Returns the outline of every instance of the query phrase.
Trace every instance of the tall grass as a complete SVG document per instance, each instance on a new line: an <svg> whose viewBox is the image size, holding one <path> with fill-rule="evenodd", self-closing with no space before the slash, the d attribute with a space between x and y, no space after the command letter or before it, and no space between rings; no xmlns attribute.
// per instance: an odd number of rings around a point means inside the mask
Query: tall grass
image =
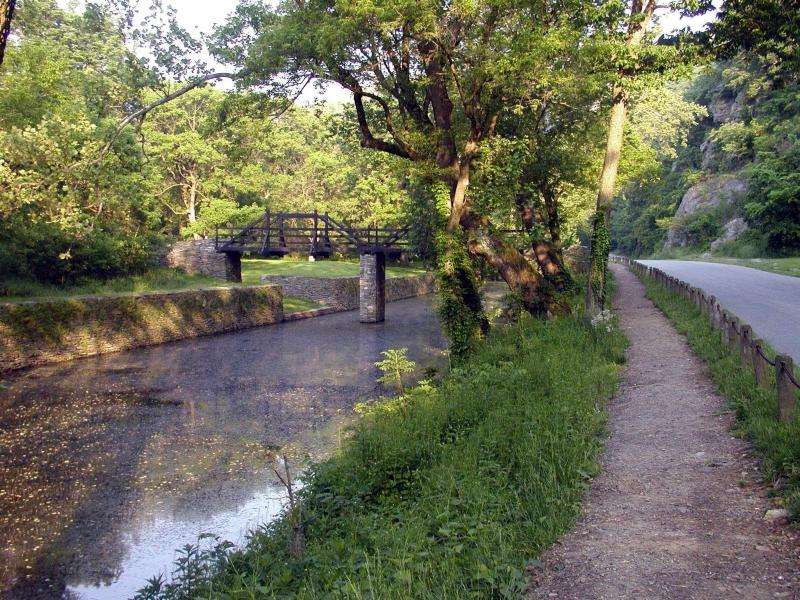
<svg viewBox="0 0 800 600"><path fill-rule="evenodd" d="M301 493L305 551L299 559L289 553L290 524L282 518L254 533L244 549L230 555L221 573L190 590L152 585L141 597L311 598L487 598L518 597L525 587L524 567L571 526L590 478L596 473L605 416L603 403L614 391L625 342L619 331L594 330L579 320L567 318L544 322L528 319L493 333L463 369L451 371L439 385L421 384L402 397L375 403L358 425L340 453L313 468Z"/></svg>
<svg viewBox="0 0 800 600"><path fill-rule="evenodd" d="M777 420L777 396L774 389L765 389L758 387L751 369L742 368L739 355L722 343L720 333L713 328L708 318L699 311L695 305L669 290L661 284L645 277L644 282L648 296L686 338L697 355L707 363L711 377L736 414L739 433L751 441L762 460L762 470L764 479L775 484L775 490L782 498L795 517L800 516L800 416L795 416L793 421L786 423Z"/></svg>

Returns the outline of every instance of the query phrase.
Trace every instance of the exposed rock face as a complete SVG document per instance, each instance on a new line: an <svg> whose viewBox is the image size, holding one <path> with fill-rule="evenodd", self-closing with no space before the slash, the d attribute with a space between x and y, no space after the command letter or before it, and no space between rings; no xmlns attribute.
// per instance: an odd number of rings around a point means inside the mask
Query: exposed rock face
<svg viewBox="0 0 800 600"><path fill-rule="evenodd" d="M747 185L746 181L730 174L724 174L709 178L691 187L684 195L676 213L676 217L692 214L702 208L711 208L723 202L731 202L739 199L747 193Z"/></svg>
<svg viewBox="0 0 800 600"><path fill-rule="evenodd" d="M743 218L739 217L732 219L725 224L723 232L720 236L710 244L710 249L712 252L717 250L724 244L736 239L749 229L749 227Z"/></svg>
<svg viewBox="0 0 800 600"><path fill-rule="evenodd" d="M744 99L741 93L734 98L726 96L720 96L713 100L709 106L709 111L715 124L720 124L729 122L738 119L741 115Z"/></svg>
<svg viewBox="0 0 800 600"><path fill-rule="evenodd" d="M743 197L747 191L746 181L732 174L723 174L713 176L691 187L684 195L675 215L675 222L669 230L665 244L665 249L688 246L692 243L682 226L686 218L700 210L712 208L722 203L732 203Z"/></svg>

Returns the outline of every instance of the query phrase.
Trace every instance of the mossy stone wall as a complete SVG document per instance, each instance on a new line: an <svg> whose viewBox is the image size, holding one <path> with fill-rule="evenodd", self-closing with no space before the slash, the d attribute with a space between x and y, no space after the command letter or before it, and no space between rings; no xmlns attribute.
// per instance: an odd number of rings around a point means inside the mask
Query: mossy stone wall
<svg viewBox="0 0 800 600"><path fill-rule="evenodd" d="M90 296L0 304L0 372L20 368L189 338L281 322L283 318L283 295L280 286L266 285L247 287L218 288L139 294L123 294L111 296Z"/></svg>

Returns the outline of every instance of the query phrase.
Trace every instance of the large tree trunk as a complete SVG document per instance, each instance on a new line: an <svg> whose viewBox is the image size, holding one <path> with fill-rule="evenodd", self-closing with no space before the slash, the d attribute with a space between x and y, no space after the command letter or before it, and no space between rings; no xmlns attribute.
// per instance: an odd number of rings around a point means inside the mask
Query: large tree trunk
<svg viewBox="0 0 800 600"><path fill-rule="evenodd" d="M542 274L557 291L562 292L572 287L573 281L564 264L560 246L560 236L558 230L557 205L554 198L550 198L551 206L546 208L547 214L546 224L551 237L552 243L540 238L532 240L531 247L525 254L537 264ZM517 196L516 201L519 216L526 232L530 234L534 229L536 223L535 212L532 201L527 196Z"/></svg>
<svg viewBox="0 0 800 600"><path fill-rule="evenodd" d="M601 172L595 213L590 241L590 271L586 294L586 310L589 315L594 315L604 309L608 258L610 250L610 231L611 205L613 199L621 153L628 98L628 94L622 85L615 84L612 90L612 104L604 163ZM631 0L626 44L629 49L639 46L643 41L656 7L656 0ZM620 71L620 75L631 76L630 72Z"/></svg>
<svg viewBox="0 0 800 600"><path fill-rule="evenodd" d="M0 0L0 66L2 66L3 61L8 38L10 34L10 30L15 8L16 0Z"/></svg>
<svg viewBox="0 0 800 600"><path fill-rule="evenodd" d="M185 190L186 198L185 204L187 212L187 218L189 225L194 225L197 220L197 190L198 186L195 178L190 178L188 189ZM193 233L193 239L198 240L201 236L197 233Z"/></svg>
<svg viewBox="0 0 800 600"><path fill-rule="evenodd" d="M608 257L610 249L610 236L609 229L611 213L611 205L614 193L621 153L628 94L619 86L614 85L607 142L604 161L600 176L598 193L590 243L590 271L586 294L586 308L589 315L598 314L604 308Z"/></svg>
<svg viewBox="0 0 800 600"><path fill-rule="evenodd" d="M545 317L554 304L551 295L547 294L541 284L541 276L528 260L512 245L505 241L499 236L490 232L485 223L480 225L470 225L468 229L467 247L470 255L484 259L497 270L512 292L518 295L525 310L534 316Z"/></svg>

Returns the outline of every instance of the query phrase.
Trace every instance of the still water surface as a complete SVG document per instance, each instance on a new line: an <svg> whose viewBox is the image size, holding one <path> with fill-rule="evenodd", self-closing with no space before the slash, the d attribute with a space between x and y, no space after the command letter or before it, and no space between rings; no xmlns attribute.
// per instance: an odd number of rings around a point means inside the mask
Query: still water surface
<svg viewBox="0 0 800 600"><path fill-rule="evenodd" d="M200 533L213 533L238 544L248 531L271 518L281 508L281 491L269 467L269 449L280 445L297 462L322 458L340 443L343 428L353 420L353 404L379 394L374 364L383 349L408 346L410 357L424 367L440 362L445 343L429 296L388 304L385 324L360 325L355 311L31 369L5 379L0 387L0 596L12 598L58 598L117 599L129 596L174 559L177 547L196 542Z"/></svg>

